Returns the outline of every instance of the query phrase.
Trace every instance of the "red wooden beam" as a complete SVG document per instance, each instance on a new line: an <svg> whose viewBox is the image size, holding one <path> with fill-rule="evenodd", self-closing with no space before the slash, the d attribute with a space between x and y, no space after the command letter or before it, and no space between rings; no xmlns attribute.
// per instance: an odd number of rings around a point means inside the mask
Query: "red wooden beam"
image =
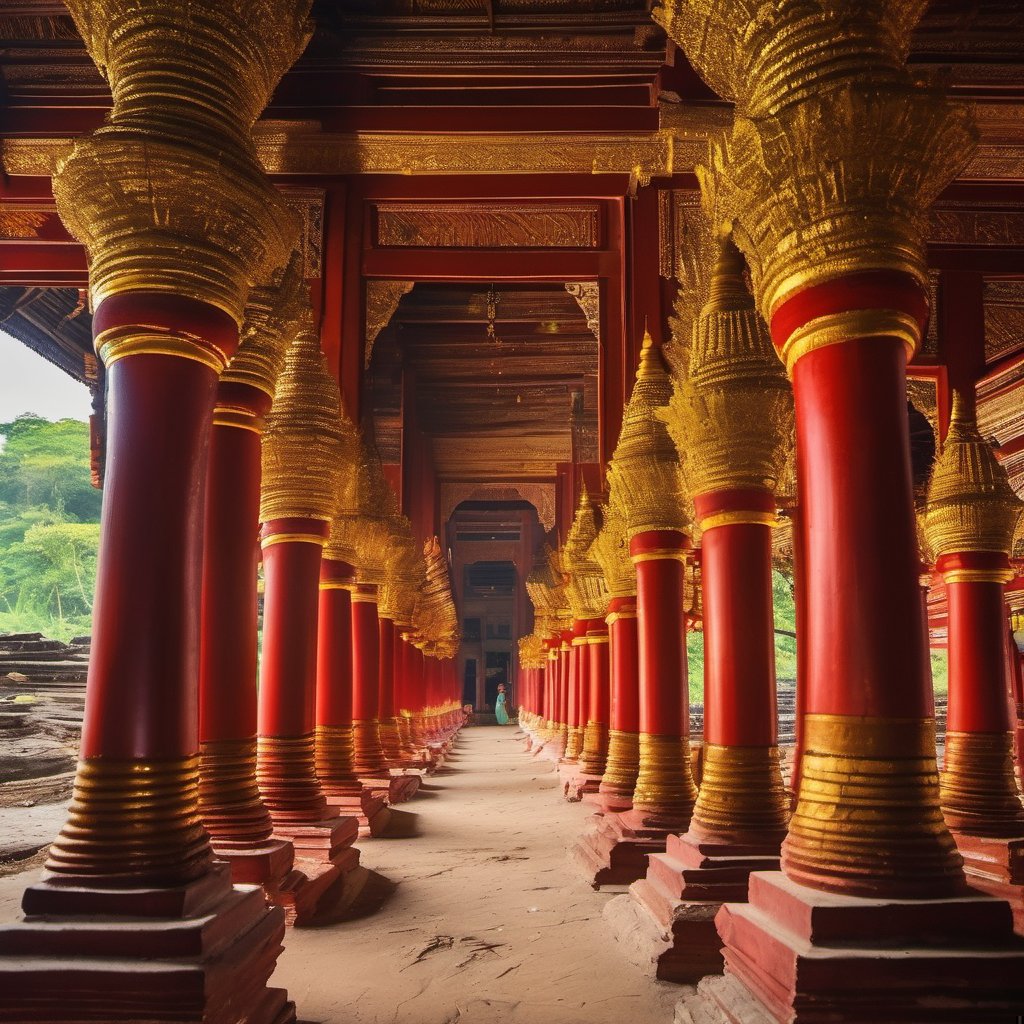
<svg viewBox="0 0 1024 1024"><path fill-rule="evenodd" d="M617 272L619 256L613 251L491 250L456 250L436 249L396 250L369 249L362 254L362 272L365 277L420 281L572 281L598 278Z"/></svg>

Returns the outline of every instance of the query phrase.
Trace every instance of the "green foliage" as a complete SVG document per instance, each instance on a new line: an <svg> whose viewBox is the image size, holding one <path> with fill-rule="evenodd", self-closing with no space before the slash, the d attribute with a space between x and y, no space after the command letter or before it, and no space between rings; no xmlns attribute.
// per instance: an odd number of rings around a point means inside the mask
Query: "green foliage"
<svg viewBox="0 0 1024 1024"><path fill-rule="evenodd" d="M4 443L0 456L0 632L38 631L61 640L90 631L99 531L100 494L90 484L88 425L71 419L53 423L28 413L0 426Z"/></svg>

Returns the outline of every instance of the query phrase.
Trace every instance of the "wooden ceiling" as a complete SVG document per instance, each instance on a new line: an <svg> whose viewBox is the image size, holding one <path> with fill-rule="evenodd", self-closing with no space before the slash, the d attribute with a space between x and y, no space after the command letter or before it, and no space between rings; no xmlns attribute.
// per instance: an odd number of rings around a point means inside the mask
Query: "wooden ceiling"
<svg viewBox="0 0 1024 1024"><path fill-rule="evenodd" d="M419 284L402 300L390 324L377 341L369 376L378 445L386 461L397 460L400 441L401 373L415 379L416 418L422 430L430 437L436 470L440 480L483 480L489 483L555 477L557 462L596 460L598 343L577 300L561 285L495 285L494 338L488 336L488 285Z"/></svg>

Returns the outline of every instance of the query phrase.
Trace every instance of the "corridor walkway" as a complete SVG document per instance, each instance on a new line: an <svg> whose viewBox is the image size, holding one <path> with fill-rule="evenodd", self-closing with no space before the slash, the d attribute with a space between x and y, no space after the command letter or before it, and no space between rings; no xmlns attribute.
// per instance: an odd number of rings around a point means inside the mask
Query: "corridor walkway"
<svg viewBox="0 0 1024 1024"><path fill-rule="evenodd" d="M290 932L273 982L287 987L303 1021L327 1024L595 1024L614 1021L670 1023L679 988L647 980L625 962L600 917L607 896L596 893L572 874L565 855L589 811L560 799L550 763L525 757L513 727L464 729L451 759L401 815L418 834L411 838L362 841L363 863L401 883L384 909L372 918L323 929Z"/></svg>

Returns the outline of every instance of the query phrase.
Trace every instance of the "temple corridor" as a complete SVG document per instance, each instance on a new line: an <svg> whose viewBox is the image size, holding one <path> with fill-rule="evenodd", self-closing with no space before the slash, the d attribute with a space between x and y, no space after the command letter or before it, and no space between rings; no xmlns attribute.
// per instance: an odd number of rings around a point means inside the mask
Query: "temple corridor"
<svg viewBox="0 0 1024 1024"><path fill-rule="evenodd" d="M1024 4L1013 0L1 0L0 5L0 329L89 390L88 422L62 422L77 440L79 485L67 481L65 447L43 451L27 389L0 419L0 652L0 809L34 811L36 769L49 759L51 810L23 816L22 871L7 876L0 842L0 1024L621 1024L1022 1024L1024 1009Z"/></svg>
<svg viewBox="0 0 1024 1024"><path fill-rule="evenodd" d="M297 929L290 933L275 976L301 1007L300 1019L321 1024L481 1024L543 1021L547 1024L582 1024L596 1020L670 1020L679 993L675 986L651 983L625 961L600 913L609 895L595 892L567 864L567 853L590 811L585 805L564 803L551 762L524 756L516 728L471 727L461 732L455 751L401 816L416 831L413 839L361 841L364 863L400 883L382 912L364 919L318 929Z"/></svg>

